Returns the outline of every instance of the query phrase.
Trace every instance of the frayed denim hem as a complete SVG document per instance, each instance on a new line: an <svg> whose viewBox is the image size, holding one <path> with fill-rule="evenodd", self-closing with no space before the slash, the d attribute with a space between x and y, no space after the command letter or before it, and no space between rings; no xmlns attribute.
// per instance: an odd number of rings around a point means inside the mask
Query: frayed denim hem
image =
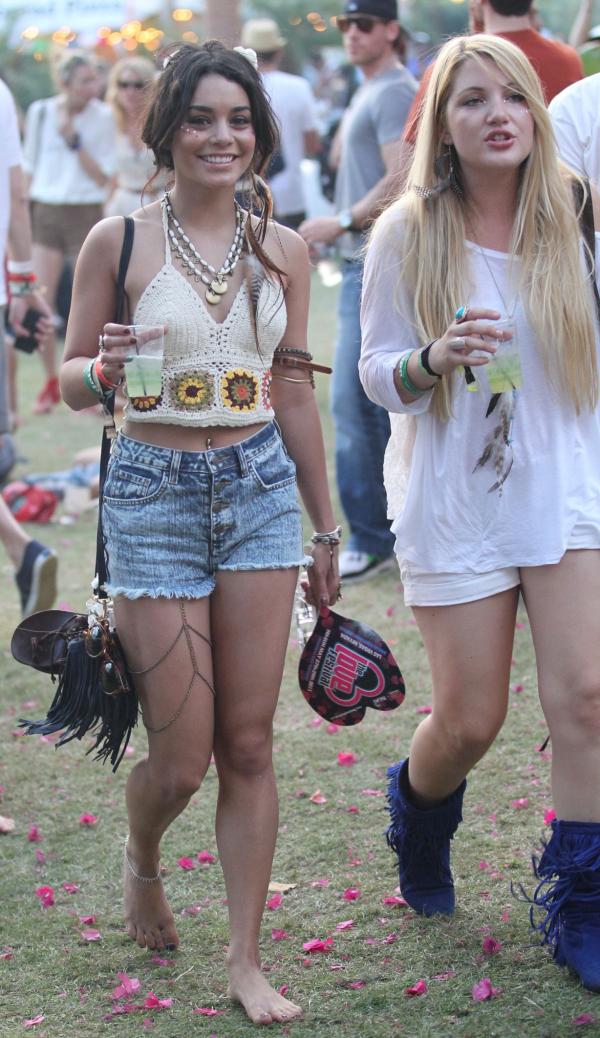
<svg viewBox="0 0 600 1038"><path fill-rule="evenodd" d="M199 600L211 595L216 585L213 583L211 587L205 590L198 590L198 588L185 588L181 589L165 588L150 589L144 588L130 588L108 584L104 585L104 589L111 598L121 597L130 600L135 600L143 598L160 599L158 598L172 599Z"/></svg>
<svg viewBox="0 0 600 1038"><path fill-rule="evenodd" d="M224 565L219 565L216 574L220 571L234 572L267 571L272 571L299 568L308 568L313 565L314 561L311 556L305 556L302 560L289 563L275 563L270 565L265 563L234 565L230 566Z"/></svg>

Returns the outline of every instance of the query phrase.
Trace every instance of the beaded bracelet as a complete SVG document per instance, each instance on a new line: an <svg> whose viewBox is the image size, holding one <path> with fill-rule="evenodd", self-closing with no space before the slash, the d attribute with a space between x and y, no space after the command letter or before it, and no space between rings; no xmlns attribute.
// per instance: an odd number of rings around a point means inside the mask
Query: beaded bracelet
<svg viewBox="0 0 600 1038"><path fill-rule="evenodd" d="M402 356L396 367L402 384L408 393L415 396L419 396L430 391L427 389L422 389L414 385L409 376L407 370L408 362L414 351L406 351Z"/></svg>
<svg viewBox="0 0 600 1038"><path fill-rule="evenodd" d="M325 533L313 532L311 539L311 544L316 544L320 543L332 546L337 545L340 543L342 535L342 528L339 524L334 530Z"/></svg>

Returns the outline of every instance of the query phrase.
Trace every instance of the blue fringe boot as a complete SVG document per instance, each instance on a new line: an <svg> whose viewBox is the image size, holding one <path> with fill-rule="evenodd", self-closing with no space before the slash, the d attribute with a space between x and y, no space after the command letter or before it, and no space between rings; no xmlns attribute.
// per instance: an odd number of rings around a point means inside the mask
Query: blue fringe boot
<svg viewBox="0 0 600 1038"><path fill-rule="evenodd" d="M534 871L539 882L531 899L530 918L532 927L542 934L542 945L550 945L556 964L567 966L578 975L583 986L593 991L600 991L600 823L555 820L551 823L552 835L540 859L532 858ZM541 922L536 921L536 909L541 909L546 914Z"/></svg>
<svg viewBox="0 0 600 1038"><path fill-rule="evenodd" d="M430 809L420 809L411 802L408 778L408 759L389 768L388 804L392 821L386 833L387 841L398 857L400 888L403 897L416 912L428 916L453 913L455 906L454 886L450 865L450 842L462 818L462 804L466 783L465 779L455 792L440 804Z"/></svg>

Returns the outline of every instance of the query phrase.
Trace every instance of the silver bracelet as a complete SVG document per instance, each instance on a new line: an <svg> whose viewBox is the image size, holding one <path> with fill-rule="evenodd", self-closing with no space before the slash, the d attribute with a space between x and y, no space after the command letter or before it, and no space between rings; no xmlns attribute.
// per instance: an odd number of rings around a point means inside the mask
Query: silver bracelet
<svg viewBox="0 0 600 1038"><path fill-rule="evenodd" d="M311 537L311 544L317 544L337 545L340 543L342 535L342 528L339 524L335 529L329 532L322 533L314 531Z"/></svg>

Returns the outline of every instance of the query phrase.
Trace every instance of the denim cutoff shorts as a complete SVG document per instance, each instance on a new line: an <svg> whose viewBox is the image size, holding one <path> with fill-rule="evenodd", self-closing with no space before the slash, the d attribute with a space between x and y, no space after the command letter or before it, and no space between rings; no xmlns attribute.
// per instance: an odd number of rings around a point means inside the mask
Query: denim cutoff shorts
<svg viewBox="0 0 600 1038"><path fill-rule="evenodd" d="M274 421L247 439L234 445L200 452L184 451L147 444L120 434L112 448L104 489L102 517L108 564L107 591L113 596L138 597L201 598L209 595L216 586L215 573L220 570L237 571L280 569L304 566L313 561L303 553L301 514L297 499L295 465L287 453L277 426Z"/></svg>

